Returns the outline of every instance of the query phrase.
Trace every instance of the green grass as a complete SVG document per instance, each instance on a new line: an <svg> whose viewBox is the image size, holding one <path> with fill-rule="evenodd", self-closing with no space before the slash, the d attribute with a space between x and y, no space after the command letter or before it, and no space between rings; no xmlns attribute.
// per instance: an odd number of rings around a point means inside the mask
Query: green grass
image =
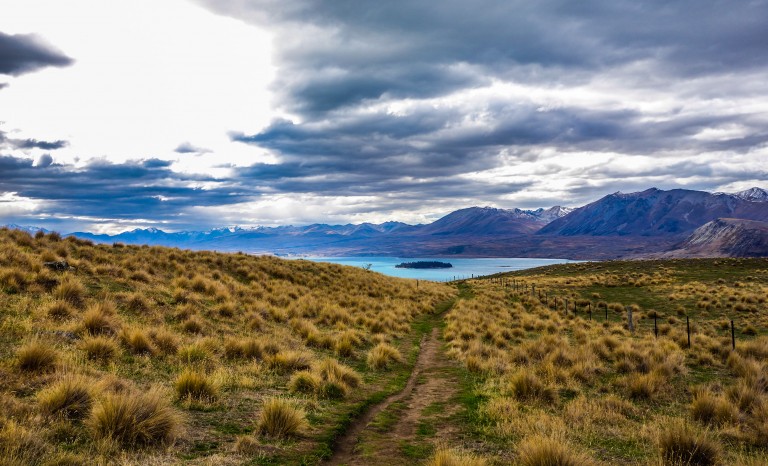
<svg viewBox="0 0 768 466"><path fill-rule="evenodd" d="M604 434L590 437L584 442L589 444L592 450L599 452L604 458L614 460L619 458L635 462L640 461L645 461L651 458L652 452L649 445L639 442L635 440L612 436L609 431Z"/></svg>
<svg viewBox="0 0 768 466"><path fill-rule="evenodd" d="M423 460L428 458L434 451L434 446L430 443L417 443L405 441L402 441L400 445L400 450L405 457L414 460Z"/></svg>
<svg viewBox="0 0 768 466"><path fill-rule="evenodd" d="M371 427L376 431L383 433L389 432L394 425L398 422L407 407L405 402L399 401L390 404L387 408L378 413L371 422Z"/></svg>
<svg viewBox="0 0 768 466"><path fill-rule="evenodd" d="M418 436L431 436L435 434L437 430L432 422L424 420L421 420L417 426L417 430L416 432Z"/></svg>
<svg viewBox="0 0 768 466"><path fill-rule="evenodd" d="M444 411L446 407L446 403L442 402L434 402L424 408L421 412L422 416L431 416L439 413Z"/></svg>

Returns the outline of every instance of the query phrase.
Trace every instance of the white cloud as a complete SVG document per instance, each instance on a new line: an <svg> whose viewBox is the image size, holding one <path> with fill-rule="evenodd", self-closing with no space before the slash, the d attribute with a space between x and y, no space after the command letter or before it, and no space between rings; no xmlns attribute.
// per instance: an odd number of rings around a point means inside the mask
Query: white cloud
<svg viewBox="0 0 768 466"><path fill-rule="evenodd" d="M174 148L193 137L195 144L207 148L231 162L252 163L261 151L230 142L227 132L233 129L260 127L271 119L269 84L274 78L271 37L266 31L234 19L216 15L184 0L109 2L95 0L4 0L0 6L0 30L9 33L37 32L76 61L71 67L48 69L12 80L11 85L0 92L0 121L6 121L5 130L20 129L19 136L68 140L70 146L57 152L57 159L68 162L101 156L117 161L146 157L177 158Z"/></svg>

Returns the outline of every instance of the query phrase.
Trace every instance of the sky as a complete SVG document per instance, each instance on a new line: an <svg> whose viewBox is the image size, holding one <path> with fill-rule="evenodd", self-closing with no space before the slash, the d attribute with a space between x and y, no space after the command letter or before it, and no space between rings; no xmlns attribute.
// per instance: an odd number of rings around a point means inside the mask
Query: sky
<svg viewBox="0 0 768 466"><path fill-rule="evenodd" d="M240 226L400 221L425 224L457 209L477 205L505 208L578 207L614 192L680 188L729 193L768 183L768 0L586 0L578 2L559 0L388 0L132 0L3 0L0 4L0 224L35 225L57 230L114 233L149 226L171 231Z"/></svg>

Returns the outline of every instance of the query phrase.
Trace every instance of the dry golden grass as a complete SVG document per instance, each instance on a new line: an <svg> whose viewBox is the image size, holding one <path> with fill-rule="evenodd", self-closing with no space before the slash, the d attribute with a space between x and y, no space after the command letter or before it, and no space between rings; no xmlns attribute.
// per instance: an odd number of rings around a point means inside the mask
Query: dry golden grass
<svg viewBox="0 0 768 466"><path fill-rule="evenodd" d="M489 463L482 458L469 453L446 447L440 447L435 452L430 459L426 462L426 466L485 466Z"/></svg>
<svg viewBox="0 0 768 466"><path fill-rule="evenodd" d="M202 373L187 369L177 377L175 384L175 388L177 396L180 400L184 400L209 403L217 400L219 396L219 391L214 382L209 377Z"/></svg>
<svg viewBox="0 0 768 466"><path fill-rule="evenodd" d="M677 466L681 465L700 466L713 466L721 463L722 447L704 431L700 431L685 423L678 420L674 420L660 430L658 438L659 451L663 465Z"/></svg>
<svg viewBox="0 0 768 466"><path fill-rule="evenodd" d="M40 341L33 341L24 345L17 351L16 358L17 365L20 370L26 372L39 372L50 371L54 369L56 364L59 359L59 353L47 344Z"/></svg>
<svg viewBox="0 0 768 466"><path fill-rule="evenodd" d="M97 336L95 337L86 337L81 344L81 346L88 359L98 361L104 363L111 361L119 354L119 348L116 342L112 339L101 336Z"/></svg>
<svg viewBox="0 0 768 466"><path fill-rule="evenodd" d="M60 381L53 384L38 394L38 398L42 411L47 414L54 415L60 415L70 419L81 419L89 413L94 402L95 396L94 386L92 381L81 376L71 374L63 377Z"/></svg>
<svg viewBox="0 0 768 466"><path fill-rule="evenodd" d="M369 367L378 370L389 368L392 364L403 361L403 359L398 349L389 344L385 343L379 343L369 351L366 361Z"/></svg>
<svg viewBox="0 0 768 466"><path fill-rule="evenodd" d="M768 424L764 417L768 410L768 309L765 305L768 291L768 266L764 262L761 280L719 283L680 280L664 269L653 273L548 273L552 268L515 273L515 281L535 284L541 298L528 287L503 286L499 280L472 280L465 285L471 291L449 311L443 333L450 354L475 376L472 394L481 401L474 427L494 446L510 453L485 454L488 460L499 464L740 464L762 464L768 457ZM737 336L737 350L731 350L730 321L736 313L749 313L752 328L744 339ZM614 265L580 264L561 268L610 269ZM692 273L715 274L707 266L692 263ZM626 307L632 308L635 332L629 330ZM691 349L687 343L686 314L691 322ZM569 300L569 312L565 314L563 297ZM658 338L654 333L654 317L658 328Z"/></svg>
<svg viewBox="0 0 768 466"><path fill-rule="evenodd" d="M595 464L593 460L582 453L578 453L562 439L539 436L533 436L523 440L520 445L518 452L519 458L518 462L520 466L549 466L553 465L562 466L589 466Z"/></svg>
<svg viewBox="0 0 768 466"><path fill-rule="evenodd" d="M16 466L23 466L27 465L40 464L48 451L49 447L41 437L38 432L33 431L20 425L17 422L11 421L6 423L0 429L0 460L5 464Z"/></svg>
<svg viewBox="0 0 768 466"><path fill-rule="evenodd" d="M169 444L179 435L182 427L180 416L170 404L166 395L159 390L153 389L144 393L133 393L129 392L109 395L97 401L86 422L96 440L101 439L114 441L123 446L130 447L136 447Z"/></svg>
<svg viewBox="0 0 768 466"><path fill-rule="evenodd" d="M319 421L288 446L268 435L258 440L275 462L298 462L298 458L318 457L322 442L353 408L378 390L377 383L389 383L388 374L368 370L364 358L379 341L392 343L409 332L412 321L456 293L450 286L391 278L359 269L278 258L121 245L95 245L90 242L46 234L35 236L0 228L0 422L0 457L19 464L65 464L88 458L97 464L191 462L233 455L240 435L255 429L252 413L259 412L265 400L275 397L299 402ZM44 268L43 262L64 259L75 268L63 272ZM198 445L215 445L210 450Z"/></svg>
<svg viewBox="0 0 768 466"><path fill-rule="evenodd" d="M260 414L257 427L259 432L267 436L279 438L295 436L301 434L303 430L307 427L306 415L303 411L287 400L282 398L270 398L265 401Z"/></svg>

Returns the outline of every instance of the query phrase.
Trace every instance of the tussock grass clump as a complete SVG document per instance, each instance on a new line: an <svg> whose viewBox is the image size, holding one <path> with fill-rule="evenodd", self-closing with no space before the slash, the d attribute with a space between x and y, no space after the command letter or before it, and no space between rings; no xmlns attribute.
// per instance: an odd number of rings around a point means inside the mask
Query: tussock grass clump
<svg viewBox="0 0 768 466"><path fill-rule="evenodd" d="M84 332L90 335L102 335L115 334L119 326L113 317L114 311L114 304L107 302L101 302L89 308L82 317L81 327Z"/></svg>
<svg viewBox="0 0 768 466"><path fill-rule="evenodd" d="M130 392L108 395L96 403L87 420L87 424L94 438L98 440L104 439L113 441L125 447L157 446L170 443L180 434L182 425L180 416L172 407L162 392L157 389L152 389L143 393Z"/></svg>
<svg viewBox="0 0 768 466"><path fill-rule="evenodd" d="M162 353L166 355L173 355L177 353L179 344L179 339L176 335L165 329L150 333L150 335L155 347Z"/></svg>
<svg viewBox="0 0 768 466"><path fill-rule="evenodd" d="M137 328L132 328L130 329L126 329L121 333L120 337L124 345L134 354L154 355L156 351L148 335L143 329Z"/></svg>
<svg viewBox="0 0 768 466"><path fill-rule="evenodd" d="M188 333L199 334L203 332L203 323L196 316L192 316L182 324L182 329Z"/></svg>
<svg viewBox="0 0 768 466"><path fill-rule="evenodd" d="M307 425L306 416L304 411L285 399L276 397L267 399L264 403L259 419L257 428L260 433L267 436L279 438L296 436L300 434Z"/></svg>
<svg viewBox="0 0 768 466"><path fill-rule="evenodd" d="M354 343L349 337L345 336L340 336L334 340L333 344L334 352L338 355L342 357L350 357L354 355L354 351L355 347Z"/></svg>
<svg viewBox="0 0 768 466"><path fill-rule="evenodd" d="M382 342L373 347L369 352L366 361L368 366L373 369L376 370L386 369L390 367L395 363L402 362L403 358L399 350L390 344Z"/></svg>
<svg viewBox="0 0 768 466"><path fill-rule="evenodd" d="M51 303L45 307L45 314L50 318L56 320L64 320L70 318L75 312L72 306L66 301L60 300L56 300Z"/></svg>
<svg viewBox="0 0 768 466"><path fill-rule="evenodd" d="M52 294L54 298L67 302L74 306L78 307L83 304L85 297L85 288L78 279L70 275L68 275L54 288Z"/></svg>
<svg viewBox="0 0 768 466"><path fill-rule="evenodd" d="M525 439L520 445L518 450L520 466L587 466L595 464L592 459L580 453L575 452L570 446L561 439L551 438L540 436L533 436Z"/></svg>
<svg viewBox="0 0 768 466"><path fill-rule="evenodd" d="M94 337L88 337L81 342L81 347L88 359L105 363L114 359L119 354L119 348L117 344L113 339L102 336L98 336Z"/></svg>
<svg viewBox="0 0 768 466"><path fill-rule="evenodd" d="M147 299L143 295L139 293L131 293L124 298L125 302L125 307L128 311L136 313L147 313L151 311L151 305Z"/></svg>
<svg viewBox="0 0 768 466"><path fill-rule="evenodd" d="M340 363L332 358L328 358L318 363L313 364L312 371L305 370L294 373L289 382L289 390L294 393L315 394L321 398L334 399L340 399L346 397L350 389L358 386L361 382L361 377L351 368Z"/></svg>
<svg viewBox="0 0 768 466"><path fill-rule="evenodd" d="M196 275L189 283L189 289L195 292L202 293L208 293L211 286L208 280L204 277L200 275Z"/></svg>
<svg viewBox="0 0 768 466"><path fill-rule="evenodd" d="M350 367L340 363L332 358L326 358L315 366L315 370L324 380L335 379L339 380L350 387L354 388L359 386L362 380L359 374L355 370Z"/></svg>
<svg viewBox="0 0 768 466"><path fill-rule="evenodd" d="M29 281L28 274L26 274L20 270L15 268L0 272L0 289L10 294L21 293L27 286Z"/></svg>
<svg viewBox="0 0 768 466"><path fill-rule="evenodd" d="M439 447L424 465L429 466L485 466L489 463L485 459L468 453L445 447Z"/></svg>
<svg viewBox="0 0 768 466"><path fill-rule="evenodd" d="M630 397L639 400L649 400L654 398L659 391L664 381L657 373L650 373L648 374L633 374L627 377L627 390Z"/></svg>
<svg viewBox="0 0 768 466"><path fill-rule="evenodd" d="M236 452L242 455L252 456L257 454L262 451L261 446L258 440L252 436L240 436L238 437L234 447Z"/></svg>
<svg viewBox="0 0 768 466"><path fill-rule="evenodd" d="M82 376L76 375L67 375L62 379L38 394L38 401L43 412L50 415L60 415L68 419L81 419L87 415L91 408L94 402L94 392L93 383L89 380Z"/></svg>
<svg viewBox="0 0 768 466"><path fill-rule="evenodd" d="M255 331L259 331L265 328L266 323L263 317L256 313L250 315L247 325L249 329Z"/></svg>
<svg viewBox="0 0 768 466"><path fill-rule="evenodd" d="M721 453L720 445L704 432L697 431L691 426L679 420L674 420L659 432L658 445L662 463L671 466L687 465L692 466L713 466L720 463Z"/></svg>
<svg viewBox="0 0 768 466"><path fill-rule="evenodd" d="M350 387L341 380L333 376L323 380L317 392L318 396L325 399L334 399L338 400L346 397L350 391Z"/></svg>
<svg viewBox="0 0 768 466"><path fill-rule="evenodd" d="M704 391L696 395L691 405L691 414L693 419L708 425L719 425L736 422L738 419L738 409L727 399L723 397L718 397L707 391Z"/></svg>
<svg viewBox="0 0 768 466"><path fill-rule="evenodd" d="M510 378L508 387L511 394L518 400L538 400L547 403L553 403L557 401L557 392L552 388L547 386L533 373L526 371L521 371L514 375Z"/></svg>
<svg viewBox="0 0 768 466"><path fill-rule="evenodd" d="M318 392L323 382L319 375L307 370L295 372L291 377L288 386L290 392L295 393L312 394Z"/></svg>
<svg viewBox="0 0 768 466"><path fill-rule="evenodd" d="M224 344L224 354L227 359L261 359L264 353L264 350L263 346L259 340L251 338L228 338Z"/></svg>
<svg viewBox="0 0 768 466"><path fill-rule="evenodd" d="M54 369L59 357L58 352L50 346L39 341L33 341L26 344L19 349L16 354L18 368L23 371L28 372L46 372Z"/></svg>
<svg viewBox="0 0 768 466"><path fill-rule="evenodd" d="M238 309L235 304L229 301L228 301L221 304L217 307L216 311L220 317L229 318L233 317Z"/></svg>
<svg viewBox="0 0 768 466"><path fill-rule="evenodd" d="M762 390L754 384L751 384L743 380L739 380L737 383L729 387L726 391L727 397L737 406L740 411L747 413L751 413L763 403Z"/></svg>
<svg viewBox="0 0 768 466"><path fill-rule="evenodd" d="M268 364L270 368L282 373L286 373L301 370L309 369L312 362L312 356L308 353L291 350L282 350L268 358Z"/></svg>
<svg viewBox="0 0 768 466"><path fill-rule="evenodd" d="M179 348L177 355L181 361L187 364L192 364L204 361L210 358L211 354L205 346L198 342Z"/></svg>
<svg viewBox="0 0 768 466"><path fill-rule="evenodd" d="M180 400L207 402L215 402L218 398L218 390L215 384L204 374L196 371L186 370L176 379L175 388L177 395Z"/></svg>

